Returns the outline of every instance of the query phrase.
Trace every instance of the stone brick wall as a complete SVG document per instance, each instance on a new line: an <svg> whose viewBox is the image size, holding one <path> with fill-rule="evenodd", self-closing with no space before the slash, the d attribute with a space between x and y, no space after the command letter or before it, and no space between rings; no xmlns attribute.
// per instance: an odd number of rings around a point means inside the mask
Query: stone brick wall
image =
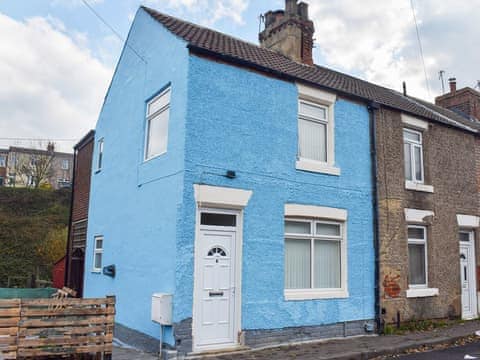
<svg viewBox="0 0 480 360"><path fill-rule="evenodd" d="M423 142L425 183L434 187L434 194L405 189L402 122L400 113L381 108L376 114L378 170L380 261L380 303L383 313L383 318L386 323L395 322L399 311L401 321L417 319L443 318L461 315L458 226L456 214L478 215L478 168L475 154L480 154L480 143L472 134L431 122L428 129L423 132ZM427 231L428 275L428 287L439 289L439 296L422 298L405 298L408 287L408 255L407 224L404 213L405 208L433 211L435 215L426 220Z"/></svg>

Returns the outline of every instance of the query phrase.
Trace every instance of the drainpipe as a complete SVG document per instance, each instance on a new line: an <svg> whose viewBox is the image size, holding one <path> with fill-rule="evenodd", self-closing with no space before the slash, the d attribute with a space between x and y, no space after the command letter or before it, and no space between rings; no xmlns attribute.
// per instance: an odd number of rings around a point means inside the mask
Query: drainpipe
<svg viewBox="0 0 480 360"><path fill-rule="evenodd" d="M370 127L371 164L372 186L372 193L373 225L373 237L375 256L375 319L378 333L383 332L383 327L380 300L380 286L381 282L380 275L380 259L379 255L380 251L379 234L379 226L378 217L379 213L378 204L378 176L377 153L376 149L377 145L376 129L376 115L381 105L373 101L368 104Z"/></svg>

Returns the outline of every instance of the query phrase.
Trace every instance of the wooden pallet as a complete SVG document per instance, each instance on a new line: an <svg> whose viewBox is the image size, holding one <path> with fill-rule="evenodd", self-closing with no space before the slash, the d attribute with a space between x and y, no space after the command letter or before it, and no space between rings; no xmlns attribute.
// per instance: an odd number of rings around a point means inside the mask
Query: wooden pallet
<svg viewBox="0 0 480 360"><path fill-rule="evenodd" d="M20 300L1 300L0 303L0 359L17 359L17 343L18 325L20 318Z"/></svg>
<svg viewBox="0 0 480 360"><path fill-rule="evenodd" d="M10 301L0 300L0 333L7 332L9 337L0 338L0 354L6 359L34 358L54 356L58 358L72 356L80 354L94 354L107 358L111 358L115 309L115 297L108 297L101 299L50 299L18 300ZM5 351L2 347L4 343Z"/></svg>

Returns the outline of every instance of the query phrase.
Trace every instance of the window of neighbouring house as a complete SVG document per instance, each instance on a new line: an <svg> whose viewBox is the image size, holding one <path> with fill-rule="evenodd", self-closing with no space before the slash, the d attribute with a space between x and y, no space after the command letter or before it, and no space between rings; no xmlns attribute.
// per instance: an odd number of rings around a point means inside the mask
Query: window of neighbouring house
<svg viewBox="0 0 480 360"><path fill-rule="evenodd" d="M97 171L99 171L102 169L103 163L103 158L104 144L104 140L103 138L97 141L97 154L98 152L97 159Z"/></svg>
<svg viewBox="0 0 480 360"><path fill-rule="evenodd" d="M428 284L427 263L427 228L424 226L416 226L410 225L408 228L408 245L409 267L409 287L422 287L427 288Z"/></svg>
<svg viewBox="0 0 480 360"><path fill-rule="evenodd" d="M68 170L69 168L69 161L68 159L64 159L63 161L62 159L62 164L61 166L63 170Z"/></svg>
<svg viewBox="0 0 480 360"><path fill-rule="evenodd" d="M423 141L421 132L409 129L403 129L404 147L405 173L406 180L418 183L424 183L423 153Z"/></svg>
<svg viewBox="0 0 480 360"><path fill-rule="evenodd" d="M2 177L0 177L0 186L4 186L4 178Z"/></svg>
<svg viewBox="0 0 480 360"><path fill-rule="evenodd" d="M93 267L93 271L96 272L101 272L102 268L103 248L104 237L102 236L96 236L94 240L94 252Z"/></svg>
<svg viewBox="0 0 480 360"><path fill-rule="evenodd" d="M4 155L0 155L0 167L6 167L6 156Z"/></svg>
<svg viewBox="0 0 480 360"><path fill-rule="evenodd" d="M322 297L322 291L340 290L346 288L344 272L346 241L343 222L336 222L307 219L287 219L285 221L285 291L290 292L306 292L313 296Z"/></svg>
<svg viewBox="0 0 480 360"><path fill-rule="evenodd" d="M170 111L170 105L171 89L169 88L158 95L147 103L146 126L145 154L144 159L147 160L163 154L167 152L169 115Z"/></svg>

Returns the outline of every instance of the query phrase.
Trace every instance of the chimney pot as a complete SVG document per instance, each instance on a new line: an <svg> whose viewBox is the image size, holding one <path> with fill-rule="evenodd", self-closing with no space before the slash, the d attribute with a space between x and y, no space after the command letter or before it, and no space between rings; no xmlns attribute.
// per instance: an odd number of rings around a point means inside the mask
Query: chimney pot
<svg viewBox="0 0 480 360"><path fill-rule="evenodd" d="M305 21L309 21L308 4L303 2L298 5L299 7L299 14L301 19Z"/></svg>
<svg viewBox="0 0 480 360"><path fill-rule="evenodd" d="M457 89L457 82L456 78L451 78L449 79L450 91L451 93L455 93Z"/></svg>
<svg viewBox="0 0 480 360"><path fill-rule="evenodd" d="M297 0L286 0L285 11L287 15L297 15Z"/></svg>

